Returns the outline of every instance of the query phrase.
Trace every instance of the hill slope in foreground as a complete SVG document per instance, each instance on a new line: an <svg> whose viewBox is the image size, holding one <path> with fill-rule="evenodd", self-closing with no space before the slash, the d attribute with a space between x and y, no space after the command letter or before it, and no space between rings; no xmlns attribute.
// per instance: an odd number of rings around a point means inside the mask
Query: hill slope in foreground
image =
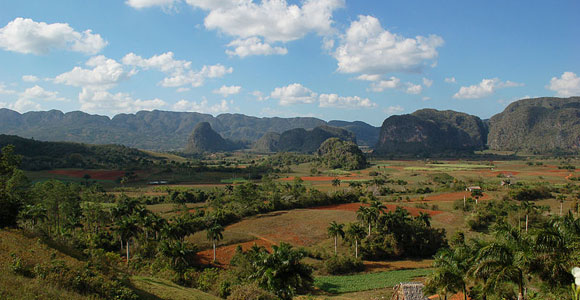
<svg viewBox="0 0 580 300"><path fill-rule="evenodd" d="M0 230L0 285L0 299L12 300L37 299L49 299L86 300L105 299L92 294L81 294L43 279L19 275L13 272L14 257L20 258L24 266L31 267L42 264L49 264L53 262L59 262L71 268L84 268L85 262L72 257L50 247L37 238L25 236L21 230ZM134 276L130 278L130 287L141 299L156 300L162 299L177 300L187 299L196 300L214 300L221 299L198 290L179 286L167 280L148 277Z"/></svg>

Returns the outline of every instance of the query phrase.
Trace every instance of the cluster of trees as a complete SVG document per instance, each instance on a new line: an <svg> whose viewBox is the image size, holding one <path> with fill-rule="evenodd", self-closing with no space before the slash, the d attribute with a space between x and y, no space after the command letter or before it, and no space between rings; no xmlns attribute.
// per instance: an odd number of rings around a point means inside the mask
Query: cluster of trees
<svg viewBox="0 0 580 300"><path fill-rule="evenodd" d="M574 280L569 271L580 262L580 218L575 218L571 212L568 215L549 218L541 227L527 232L507 222L496 223L492 229L492 239L487 238L466 240L463 234L459 234L451 241L451 247L439 251L435 257L435 272L427 279L427 286L430 291L444 296L460 292L474 300L495 299L566 299L570 294L570 284Z"/></svg>
<svg viewBox="0 0 580 300"><path fill-rule="evenodd" d="M430 257L443 247L447 246L444 229L431 228L431 219L428 214L422 213L416 217L412 217L407 210L397 206L395 211L384 212L386 208L380 201L373 201L370 206L360 206L357 215L359 222L344 224L333 222L328 226L328 235L334 239L334 251L337 255L338 238L342 238L354 246L354 257L359 258L359 248L363 258L370 260L405 258L423 258Z"/></svg>
<svg viewBox="0 0 580 300"><path fill-rule="evenodd" d="M348 141L344 141L338 138L329 138L321 145L317 152L319 161L323 166L334 169L356 170L366 168L368 163L364 154L355 143Z"/></svg>

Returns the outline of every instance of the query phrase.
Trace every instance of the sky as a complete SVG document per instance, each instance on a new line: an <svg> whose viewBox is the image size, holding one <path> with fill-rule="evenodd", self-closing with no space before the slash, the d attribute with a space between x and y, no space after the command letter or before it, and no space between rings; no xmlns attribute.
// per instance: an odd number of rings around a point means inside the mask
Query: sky
<svg viewBox="0 0 580 300"><path fill-rule="evenodd" d="M110 0L89 1L67 0L0 0L0 106L21 112L56 109L66 112L80 110L88 113L111 116L143 110L193 111L212 114L237 113L261 117L284 117L309 116L329 120L364 121L378 127L389 115L410 113L421 108L450 109L476 115L484 119L502 111L510 103L519 99L548 96L567 97L580 95L580 0L562 1L368 0Z"/></svg>

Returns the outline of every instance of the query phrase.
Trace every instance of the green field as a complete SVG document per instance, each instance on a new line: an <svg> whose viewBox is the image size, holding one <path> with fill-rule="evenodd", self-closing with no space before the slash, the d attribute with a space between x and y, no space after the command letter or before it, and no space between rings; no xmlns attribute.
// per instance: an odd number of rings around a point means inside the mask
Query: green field
<svg viewBox="0 0 580 300"><path fill-rule="evenodd" d="M426 276L432 272L428 269L411 269L409 270L400 270L376 273L359 274L355 275L339 276L323 276L315 278L315 286L323 291L331 293L345 293L392 287L401 282L406 282L411 281L417 278Z"/></svg>

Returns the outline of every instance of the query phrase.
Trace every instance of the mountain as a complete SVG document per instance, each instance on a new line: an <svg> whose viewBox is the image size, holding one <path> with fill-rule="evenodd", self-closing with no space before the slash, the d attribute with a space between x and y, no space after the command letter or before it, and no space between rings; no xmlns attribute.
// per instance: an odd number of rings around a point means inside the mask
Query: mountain
<svg viewBox="0 0 580 300"><path fill-rule="evenodd" d="M46 141L65 141L95 144L120 144L141 149L158 150L177 150L185 148L188 137L199 122L208 122L215 131L227 139L255 142L268 132L281 133L290 129L301 128L310 129L329 124L325 121L315 118L304 117L290 118L262 118L247 116L240 114L222 114L215 117L211 115L192 112L146 111L141 111L134 114L120 114L110 118L106 116L93 115L78 111L66 113L56 110L36 112L28 112L23 114L7 109L0 109L0 134L9 134ZM378 137L373 134L379 129L362 122L340 122L334 126L347 128L362 137L356 139L363 145L375 145Z"/></svg>
<svg viewBox="0 0 580 300"><path fill-rule="evenodd" d="M0 149L8 145L13 145L15 153L22 156L22 168L26 170L39 170L59 168L84 168L129 169L142 165L146 165L159 159L139 150L119 145L91 145L67 142L46 142L23 138L16 136L0 134Z"/></svg>
<svg viewBox="0 0 580 300"><path fill-rule="evenodd" d="M207 122L199 122L196 126L188 139L186 147L185 152L190 153L216 152L225 151L230 151L238 149L234 143L226 139L222 138L222 136L212 129L211 125Z"/></svg>
<svg viewBox="0 0 580 300"><path fill-rule="evenodd" d="M293 152L312 153L316 151L324 141L330 138L337 138L341 140L349 141L355 143L356 139L355 135L351 132L345 129L323 125L309 130L302 128L291 129L280 134L273 133L269 133L264 136L254 144L253 150L257 152Z"/></svg>
<svg viewBox="0 0 580 300"><path fill-rule="evenodd" d="M337 138L329 138L320 146L317 152L319 158L322 165L333 169L340 168L346 170L355 170L367 168L368 163L364 154L355 143L348 141L344 141Z"/></svg>
<svg viewBox="0 0 580 300"><path fill-rule="evenodd" d="M486 144L488 131L483 121L475 116L449 110L445 111L440 111L432 109L422 109L411 114L392 116L386 119L381 127L379 141L375 148L375 152L379 154L398 154L421 155L467 152L484 149Z"/></svg>
<svg viewBox="0 0 580 300"><path fill-rule="evenodd" d="M557 151L572 152L580 152L580 97L561 98L545 97L547 98L524 99L512 103L501 113L494 116L490 119L490 127L488 141L490 149L497 150L520 151L520 150L538 153L544 153Z"/></svg>
<svg viewBox="0 0 580 300"><path fill-rule="evenodd" d="M350 122L335 120L327 122L329 126L337 127L345 129L355 134L357 142L360 146L368 146L373 147L377 142L379 138L380 131L380 127L375 127L363 122L359 121Z"/></svg>

